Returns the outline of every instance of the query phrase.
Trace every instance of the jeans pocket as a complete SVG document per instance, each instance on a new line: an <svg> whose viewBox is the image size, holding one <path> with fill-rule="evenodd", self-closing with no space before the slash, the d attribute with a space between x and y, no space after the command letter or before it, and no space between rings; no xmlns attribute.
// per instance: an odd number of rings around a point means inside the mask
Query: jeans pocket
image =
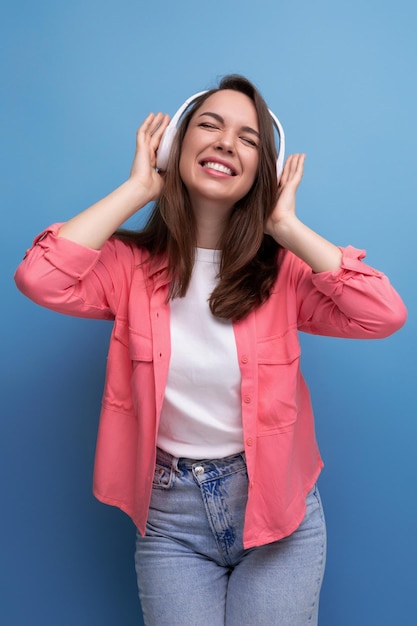
<svg viewBox="0 0 417 626"><path fill-rule="evenodd" d="M173 484L175 477L175 473L173 468L169 468L162 465L156 463L155 468L153 481L152 485L153 489L158 489L167 490L171 488Z"/></svg>

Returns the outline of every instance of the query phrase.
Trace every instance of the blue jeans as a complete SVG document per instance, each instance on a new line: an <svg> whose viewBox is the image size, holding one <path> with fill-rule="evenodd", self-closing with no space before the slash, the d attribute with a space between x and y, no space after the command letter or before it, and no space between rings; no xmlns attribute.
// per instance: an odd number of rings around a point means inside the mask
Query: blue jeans
<svg viewBox="0 0 417 626"><path fill-rule="evenodd" d="M178 459L162 451L158 451L151 504L145 538L137 534L135 561L140 600L146 626L301 626L317 624L319 596L325 565L326 535L324 518L319 494L316 487L307 495L307 511L303 522L293 534L281 540L265 545L244 550L242 542L243 523L247 496L248 480L244 456L239 454L218 460L197 461L189 459Z"/></svg>

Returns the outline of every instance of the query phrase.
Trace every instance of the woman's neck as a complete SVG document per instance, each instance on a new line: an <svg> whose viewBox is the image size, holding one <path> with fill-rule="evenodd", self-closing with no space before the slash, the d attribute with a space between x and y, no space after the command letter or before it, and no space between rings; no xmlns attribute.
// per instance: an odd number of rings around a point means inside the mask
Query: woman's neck
<svg viewBox="0 0 417 626"><path fill-rule="evenodd" d="M197 247L202 248L215 249L219 249L222 236L228 221L230 213L230 209L226 211L221 211L218 206L214 206L208 211L206 207L204 210L198 210L194 209L194 213L196 221L197 235Z"/></svg>

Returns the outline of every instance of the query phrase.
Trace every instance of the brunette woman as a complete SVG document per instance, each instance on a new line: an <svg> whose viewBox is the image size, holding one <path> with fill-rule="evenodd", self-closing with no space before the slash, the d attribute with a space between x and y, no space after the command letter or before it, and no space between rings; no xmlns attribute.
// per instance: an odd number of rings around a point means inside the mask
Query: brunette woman
<svg viewBox="0 0 417 626"><path fill-rule="evenodd" d="M242 76L226 76L216 88L196 97L181 119L163 172L157 165L157 152L170 120L166 114L149 115L138 130L136 154L129 179L108 196L64 224L54 224L38 236L16 273L17 285L30 299L65 314L113 320L113 326L96 455L94 493L102 501L122 508L137 525L136 569L143 614L147 626L317 625L319 596L325 563L326 539L323 512L316 483L322 464L316 441L309 394L301 373L298 332L356 338L384 338L401 327L407 314L400 298L383 274L363 263L364 253L351 247L339 248L308 228L295 214L296 192L302 178L305 156L297 153L288 157L278 184L273 116L256 88ZM138 232L119 231L122 224L150 201L156 201L146 227Z"/></svg>

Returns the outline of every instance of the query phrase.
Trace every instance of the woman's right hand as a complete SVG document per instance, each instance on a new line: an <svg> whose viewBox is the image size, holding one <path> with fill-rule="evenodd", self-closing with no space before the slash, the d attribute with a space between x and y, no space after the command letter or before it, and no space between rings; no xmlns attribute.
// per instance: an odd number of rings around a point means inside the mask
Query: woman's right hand
<svg viewBox="0 0 417 626"><path fill-rule="evenodd" d="M100 249L107 240L122 224L148 203L157 199L161 192L163 185L163 175L156 170L156 151L158 147L163 133L169 122L169 116L158 113L157 115L151 114L144 121L137 132L136 151L129 179L105 197L71 219L61 227L58 234L63 237L85 246L95 249Z"/></svg>
<svg viewBox="0 0 417 626"><path fill-rule="evenodd" d="M158 148L163 134L169 123L170 119L168 115L160 113L155 114L150 113L138 129L136 136L136 150L130 174L130 180L149 197L149 201L153 201L159 198L163 185L163 174L156 169L156 152Z"/></svg>

